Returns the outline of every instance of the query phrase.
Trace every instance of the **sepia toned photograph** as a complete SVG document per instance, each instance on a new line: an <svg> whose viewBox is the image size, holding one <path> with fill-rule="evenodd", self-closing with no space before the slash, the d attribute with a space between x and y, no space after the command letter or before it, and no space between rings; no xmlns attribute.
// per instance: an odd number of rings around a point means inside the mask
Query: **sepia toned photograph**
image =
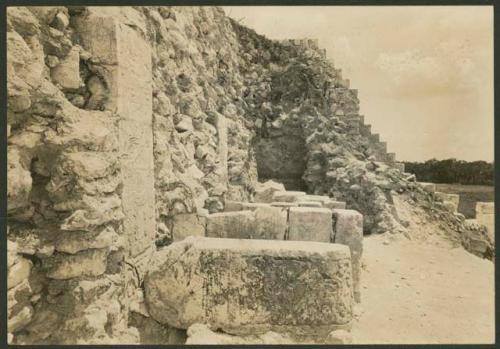
<svg viewBox="0 0 500 349"><path fill-rule="evenodd" d="M118 6L6 6L6 100L3 122L6 128L6 212L1 212L6 251L5 336L9 345L180 345L495 344L494 76L493 6Z"/></svg>

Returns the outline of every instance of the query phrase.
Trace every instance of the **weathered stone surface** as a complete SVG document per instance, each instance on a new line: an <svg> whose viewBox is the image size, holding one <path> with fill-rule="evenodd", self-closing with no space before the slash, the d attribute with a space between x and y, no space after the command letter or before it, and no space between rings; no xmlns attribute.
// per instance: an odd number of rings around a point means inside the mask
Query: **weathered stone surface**
<svg viewBox="0 0 500 349"><path fill-rule="evenodd" d="M24 280L28 279L31 271L32 266L32 262L26 258L20 257L17 262L13 266L9 268L8 272L7 281L7 288L10 289L20 284Z"/></svg>
<svg viewBox="0 0 500 349"><path fill-rule="evenodd" d="M335 330L330 333L327 337L325 341L326 344L352 344L353 340L351 333L345 330Z"/></svg>
<svg viewBox="0 0 500 349"><path fill-rule="evenodd" d="M242 205L242 210L247 210L254 211L258 208L262 208L271 207L271 205L267 203L255 203L243 202Z"/></svg>
<svg viewBox="0 0 500 349"><path fill-rule="evenodd" d="M360 293L361 259L363 250L363 216L357 211L353 210L333 209L334 225L334 241L332 242L349 246L351 252L353 283L354 295L356 302L361 302Z"/></svg>
<svg viewBox="0 0 500 349"><path fill-rule="evenodd" d="M21 311L8 320L8 331L12 333L24 327L29 324L32 318L34 311L32 305L27 305L29 306L24 307Z"/></svg>
<svg viewBox="0 0 500 349"><path fill-rule="evenodd" d="M101 231L97 235L93 234L89 236L81 233L67 232L63 233L56 242L55 248L57 251L71 254L75 254L78 252L89 249L101 249L115 245L115 248L119 237L111 226L108 226Z"/></svg>
<svg viewBox="0 0 500 349"><path fill-rule="evenodd" d="M275 182L271 180L269 180L263 183L258 183L255 189L255 193L254 200L256 202L269 203L273 201L273 196L274 192L279 191L285 191L285 188L283 184Z"/></svg>
<svg viewBox="0 0 500 349"><path fill-rule="evenodd" d="M226 200L225 202L224 211L229 212L235 211L239 211L243 210L243 202L234 201L230 200Z"/></svg>
<svg viewBox="0 0 500 349"><path fill-rule="evenodd" d="M329 200L331 201L327 201L324 205L324 207L332 209L345 209L346 207L346 203L344 202Z"/></svg>
<svg viewBox="0 0 500 349"><path fill-rule="evenodd" d="M250 239L255 235L254 226L255 217L252 211L245 210L245 211L226 212L207 215L206 236L210 237L229 238Z"/></svg>
<svg viewBox="0 0 500 349"><path fill-rule="evenodd" d="M298 202L273 202L272 201L271 206L278 207L288 208L293 207L298 207Z"/></svg>
<svg viewBox="0 0 500 349"><path fill-rule="evenodd" d="M494 202L477 202L476 204L476 208L475 209L477 215L477 213L488 214L494 214L495 212L494 208L495 206Z"/></svg>
<svg viewBox="0 0 500 349"><path fill-rule="evenodd" d="M61 60L58 65L51 70L51 76L53 81L61 86L61 87L69 89L77 89L80 87L81 81L79 68L80 64L79 49L74 46L64 59Z"/></svg>
<svg viewBox="0 0 500 349"><path fill-rule="evenodd" d="M178 214L173 217L172 230L172 237L174 241L179 241L189 236L205 236L206 217L202 217L195 213L191 213L187 214Z"/></svg>
<svg viewBox="0 0 500 349"><path fill-rule="evenodd" d="M332 227L332 212L330 209L322 208L298 207L291 207L289 210L289 227L288 240L312 241L323 242L331 242L333 232Z"/></svg>
<svg viewBox="0 0 500 349"><path fill-rule="evenodd" d="M77 175L87 179L96 179L105 177L117 171L119 165L116 156L107 153L87 152L77 152L75 153L66 153L61 155L60 162L58 171L63 174Z"/></svg>
<svg viewBox="0 0 500 349"><path fill-rule="evenodd" d="M254 211L255 216L254 225L254 232L251 238L259 239L284 240L287 227L287 210L277 207L257 207Z"/></svg>
<svg viewBox="0 0 500 349"><path fill-rule="evenodd" d="M270 331L263 334L244 336L235 336L220 332L213 332L207 325L201 324L194 324L188 328L187 333L188 337L185 344L190 345L239 345L252 345L261 344L272 345L297 344L293 339L286 335Z"/></svg>
<svg viewBox="0 0 500 349"><path fill-rule="evenodd" d="M292 202L303 201L303 197L307 194L305 192L295 191L277 191L273 193L272 202Z"/></svg>
<svg viewBox="0 0 500 349"><path fill-rule="evenodd" d="M436 191L436 185L433 183L423 182L419 182L419 183L423 188L424 190L428 192L433 193Z"/></svg>
<svg viewBox="0 0 500 349"><path fill-rule="evenodd" d="M348 247L340 245L310 242L246 240L199 238L189 238L183 241L175 243L157 253L154 259L156 263L145 278L145 296L151 316L161 323L180 328L187 328L196 323L206 324L212 329L221 329L227 333L238 334L257 334L269 331L291 332L297 335L306 334L320 336L340 328L349 328L352 318L351 268Z"/></svg>
<svg viewBox="0 0 500 349"><path fill-rule="evenodd" d="M436 191L434 194L438 198L444 202L447 202L452 204L453 210L452 212L457 212L458 210L459 203L460 197L458 194L450 194Z"/></svg>
<svg viewBox="0 0 500 349"><path fill-rule="evenodd" d="M316 195L307 195L304 197L300 199L304 201L318 202L322 204L324 206L326 203L331 201L331 200L328 196Z"/></svg>
<svg viewBox="0 0 500 349"><path fill-rule="evenodd" d="M31 191L32 179L29 171L25 168L21 154L21 153L17 147L8 146L7 158L8 162L7 181L8 185L7 192L7 198L8 200L7 207L9 211L28 206L29 202L28 198Z"/></svg>
<svg viewBox="0 0 500 349"><path fill-rule="evenodd" d="M81 276L98 276L104 273L106 269L108 250L106 249L92 249L83 251L73 255L61 255L55 260L50 262L54 264L47 274L48 277L54 279L69 279Z"/></svg>
<svg viewBox="0 0 500 349"><path fill-rule="evenodd" d="M494 202L477 202L475 210L476 212L476 219L478 223L485 226L487 230L488 235L493 242L495 241L495 217Z"/></svg>
<svg viewBox="0 0 500 349"><path fill-rule="evenodd" d="M319 208L323 207L322 203L321 202L311 201L299 201L298 204L299 207L314 207Z"/></svg>

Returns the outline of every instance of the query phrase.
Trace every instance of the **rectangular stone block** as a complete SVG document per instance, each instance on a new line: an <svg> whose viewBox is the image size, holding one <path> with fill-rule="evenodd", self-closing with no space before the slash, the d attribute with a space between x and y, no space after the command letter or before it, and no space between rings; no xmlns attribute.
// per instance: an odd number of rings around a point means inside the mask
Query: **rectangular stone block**
<svg viewBox="0 0 500 349"><path fill-rule="evenodd" d="M321 202L309 201L299 201L298 204L299 207L311 207L322 208L323 206Z"/></svg>
<svg viewBox="0 0 500 349"><path fill-rule="evenodd" d="M325 208L295 207L291 207L289 210L289 231L288 240L312 241L323 242L330 242L333 234L332 225L332 210Z"/></svg>
<svg viewBox="0 0 500 349"><path fill-rule="evenodd" d="M448 202L452 204L453 206L453 212L457 212L458 211L459 201L460 198L458 194L450 194L436 191L435 194L435 196L442 200L444 202Z"/></svg>
<svg viewBox="0 0 500 349"><path fill-rule="evenodd" d="M255 203L243 202L242 205L242 210L247 210L254 211L258 208L272 207L270 206L272 205L265 203Z"/></svg>
<svg viewBox="0 0 500 349"><path fill-rule="evenodd" d="M269 331L288 332L298 336L325 336L334 329L350 329L352 320L352 281L349 249L342 245L313 242L246 240L203 238L191 237L181 242L177 242L158 252L154 258L155 262L145 279L145 298L151 317L163 324L185 329L196 323L206 324L213 330L218 329L234 335L259 334Z"/></svg>
<svg viewBox="0 0 500 349"><path fill-rule="evenodd" d="M351 254L351 258L352 268L354 297L356 302L361 302L360 290L361 260L363 249L363 217L360 212L353 210L335 209L333 210L334 224L334 243L346 245L349 247Z"/></svg>
<svg viewBox="0 0 500 349"><path fill-rule="evenodd" d="M251 239L255 234L254 230L255 224L254 226L255 217L253 212L248 210L243 211L226 212L211 214L207 216L206 236L211 237L224 238Z"/></svg>
<svg viewBox="0 0 500 349"><path fill-rule="evenodd" d="M226 212L239 211L243 210L243 203L241 202L226 200L225 202L224 211Z"/></svg>
<svg viewBox="0 0 500 349"><path fill-rule="evenodd" d="M320 202L324 207L324 204L332 200L327 196L319 195L307 195L300 201L307 201Z"/></svg>
<svg viewBox="0 0 500 349"><path fill-rule="evenodd" d="M199 215L195 213L189 213L187 214L178 214L173 217L172 228L172 237L174 241L179 241L184 239L189 236L205 236L206 218Z"/></svg>
<svg viewBox="0 0 500 349"><path fill-rule="evenodd" d="M252 235L252 239L284 240L287 227L287 222L288 214L287 209L280 208L278 207L265 206L261 207L257 207L254 212L255 216L255 222L254 232Z"/></svg>
<svg viewBox="0 0 500 349"><path fill-rule="evenodd" d="M298 206L298 202L273 202L272 201L271 206L278 207L288 208L292 207L296 207Z"/></svg>
<svg viewBox="0 0 500 349"><path fill-rule="evenodd" d="M324 206L327 208L334 209L344 209L346 208L346 204L345 202L335 201L331 200L331 201L326 202Z"/></svg>
<svg viewBox="0 0 500 349"><path fill-rule="evenodd" d="M493 214L495 213L494 208L494 202L476 202L476 209L475 207L476 214L480 213L487 214Z"/></svg>
<svg viewBox="0 0 500 349"><path fill-rule="evenodd" d="M106 249L89 249L91 250L82 251L73 255L69 255L61 254L49 262L52 264L47 276L49 278L63 280L78 277L95 277L101 275L106 271L108 250Z"/></svg>
<svg viewBox="0 0 500 349"><path fill-rule="evenodd" d="M285 191L285 187L282 183L278 183L271 180L269 180L263 183L258 183L255 189L255 193L254 200L256 202L269 203L273 201L273 193L277 191Z"/></svg>
<svg viewBox="0 0 500 349"><path fill-rule="evenodd" d="M478 223L485 226L487 230L488 235L493 242L495 242L495 219L494 202L476 202L476 219Z"/></svg>
<svg viewBox="0 0 500 349"><path fill-rule="evenodd" d="M295 191L277 191L273 193L273 196L272 201L275 202L296 202L302 200L302 197L306 195L306 193L305 192Z"/></svg>

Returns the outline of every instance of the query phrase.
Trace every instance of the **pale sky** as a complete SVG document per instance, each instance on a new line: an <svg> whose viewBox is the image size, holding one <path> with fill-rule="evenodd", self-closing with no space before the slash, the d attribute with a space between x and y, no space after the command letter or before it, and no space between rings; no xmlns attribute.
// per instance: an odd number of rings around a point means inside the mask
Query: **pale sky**
<svg viewBox="0 0 500 349"><path fill-rule="evenodd" d="M381 134L381 140L387 141L389 151L396 152L398 160L421 161L433 158L441 159L453 157L464 160L493 160L493 136L493 7L467 6L430 6L426 7L364 6L357 7L345 6L289 6L243 7L224 7L225 12L245 25L272 39L301 38L318 38L320 47L327 49L327 54L342 71L344 78L350 79L352 88L358 88L361 112L374 131Z"/></svg>

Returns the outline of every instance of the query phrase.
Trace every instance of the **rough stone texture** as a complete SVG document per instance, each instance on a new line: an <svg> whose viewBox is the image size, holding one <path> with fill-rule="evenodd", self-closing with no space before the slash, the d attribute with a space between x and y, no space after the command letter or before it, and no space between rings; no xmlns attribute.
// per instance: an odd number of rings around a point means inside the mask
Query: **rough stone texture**
<svg viewBox="0 0 500 349"><path fill-rule="evenodd" d="M493 243L495 242L495 219L494 202L476 202L476 221L480 224L484 225L486 228L489 236Z"/></svg>
<svg viewBox="0 0 500 349"><path fill-rule="evenodd" d="M424 190L428 192L433 193L436 191L436 185L434 183L420 182L419 183L423 188Z"/></svg>
<svg viewBox="0 0 500 349"><path fill-rule="evenodd" d="M213 332L207 325L201 324L193 324L187 331L188 337L185 344L192 345L233 345L237 344L242 345L251 345L262 344L269 345L298 344L288 336L270 331L260 335L238 336L231 335L220 332Z"/></svg>
<svg viewBox="0 0 500 349"><path fill-rule="evenodd" d="M359 303L361 300L360 281L361 273L361 261L363 249L363 217L358 211L353 210L333 209L334 225L334 241L332 242L349 246L351 254L353 282L353 286L355 301Z"/></svg>
<svg viewBox="0 0 500 349"><path fill-rule="evenodd" d="M28 279L31 271L32 265L32 261L22 257L18 259L17 263L14 263L8 271L7 278L7 288L10 289L20 284L24 280Z"/></svg>
<svg viewBox="0 0 500 349"><path fill-rule="evenodd" d="M255 189L255 193L254 200L255 202L270 203L273 201L273 193L277 191L285 191L285 187L282 183L278 183L271 180L262 183L258 183Z"/></svg>
<svg viewBox="0 0 500 349"><path fill-rule="evenodd" d="M303 201L303 197L307 194L305 192L295 191L277 191L273 193L272 202L292 202Z"/></svg>
<svg viewBox="0 0 500 349"><path fill-rule="evenodd" d="M325 341L325 343L330 344L352 344L353 342L352 334L347 331L343 330L336 330L331 332L328 336Z"/></svg>
<svg viewBox="0 0 500 349"><path fill-rule="evenodd" d="M230 200L226 200L225 203L224 207L224 211L229 212L235 211L239 211L243 210L243 202L232 201Z"/></svg>
<svg viewBox="0 0 500 349"><path fill-rule="evenodd" d="M174 241L179 241L189 236L205 236L206 217L200 216L194 213L189 214L181 214L173 216L172 229L172 237Z"/></svg>
<svg viewBox="0 0 500 349"><path fill-rule="evenodd" d="M271 206L278 207L288 208L293 207L298 207L298 202L273 202L272 201Z"/></svg>
<svg viewBox="0 0 500 349"><path fill-rule="evenodd" d="M254 232L251 238L260 239L284 240L287 228L287 221L288 215L287 210L277 207L257 207L254 212L255 216L254 227Z"/></svg>
<svg viewBox="0 0 500 349"><path fill-rule="evenodd" d="M322 208L298 207L291 207L289 210L289 225L288 240L312 241L323 242L328 242L332 241L333 230L332 229L332 213L330 209Z"/></svg>
<svg viewBox="0 0 500 349"><path fill-rule="evenodd" d="M435 193L436 197L445 202L451 203L453 208L451 212L458 212L458 208L460 199L460 196L457 194L450 194L436 191Z"/></svg>
<svg viewBox="0 0 500 349"><path fill-rule="evenodd" d="M72 255L60 255L56 260L51 263L55 264L47 274L48 277L54 279L68 279L83 276L98 276L104 273L106 269L107 255L107 249L91 249Z"/></svg>
<svg viewBox="0 0 500 349"><path fill-rule="evenodd" d="M331 201L331 200L328 196L316 195L307 195L303 198L300 198L306 201L319 202L323 206L327 203Z"/></svg>
<svg viewBox="0 0 500 349"><path fill-rule="evenodd" d="M332 209L344 209L346 208L346 204L345 202L333 201L327 201L324 205L324 207Z"/></svg>
<svg viewBox="0 0 500 349"><path fill-rule="evenodd" d="M198 238L191 238L175 243L156 254L156 263L145 278L145 296L151 316L161 323L180 328L187 328L196 323L206 324L212 329L221 329L225 332L239 335L264 333L268 331L291 332L297 335L305 334L319 336L325 336L334 329L351 327L352 313L351 270L348 247L342 245L308 242L245 240Z"/></svg>
<svg viewBox="0 0 500 349"><path fill-rule="evenodd" d="M80 59L79 48L73 47L66 57L62 60L51 71L51 76L54 82L58 84L63 88L68 89L79 89L81 82L79 68L80 63Z"/></svg>
<svg viewBox="0 0 500 349"><path fill-rule="evenodd" d="M207 216L206 235L208 237L228 238L251 239L255 233L254 227L255 217L253 212L248 210L243 211L227 212L211 214Z"/></svg>
<svg viewBox="0 0 500 349"><path fill-rule="evenodd" d="M323 206L321 202L311 201L299 201L298 204L299 207L311 207L322 208Z"/></svg>

